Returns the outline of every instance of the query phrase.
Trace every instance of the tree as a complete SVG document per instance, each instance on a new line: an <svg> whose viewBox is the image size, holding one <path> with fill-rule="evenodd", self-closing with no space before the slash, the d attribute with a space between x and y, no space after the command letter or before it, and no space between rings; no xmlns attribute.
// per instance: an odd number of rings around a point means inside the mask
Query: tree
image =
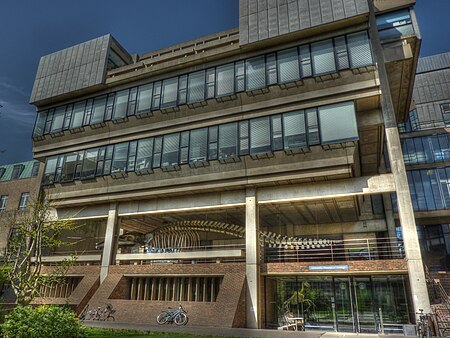
<svg viewBox="0 0 450 338"><path fill-rule="evenodd" d="M75 263L75 257L64 260L54 269L48 273L42 274L42 256L45 251L52 250L60 246L70 244L60 240L59 237L62 231L71 230L76 228L75 224L70 220L53 220L52 215L53 207L48 199L38 198L30 203L27 211L14 213L7 223L10 227L10 233L4 256L4 261L3 270L17 298L18 304L28 304L36 297L40 295L41 287L50 286L55 283L63 283L68 270Z"/></svg>

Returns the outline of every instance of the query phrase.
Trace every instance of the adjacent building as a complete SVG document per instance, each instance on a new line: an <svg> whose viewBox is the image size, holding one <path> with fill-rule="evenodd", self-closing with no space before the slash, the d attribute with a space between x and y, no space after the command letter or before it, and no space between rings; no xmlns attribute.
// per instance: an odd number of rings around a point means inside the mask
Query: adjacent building
<svg viewBox="0 0 450 338"><path fill-rule="evenodd" d="M369 0L272 1L240 0L240 27L146 54L130 55L110 34L42 57L38 68L31 99L38 111L33 136L34 157L45 164L42 185L56 206L55 217L74 219L80 227L60 238L75 244L46 253L47 268L75 252L79 261L67 277L70 283L46 292L42 302L69 303L81 310L86 306L114 305L118 321L153 323L161 309L181 303L188 310L191 325L276 328L282 325L286 311L305 318L307 329L365 332L376 332L381 316L393 331L413 322L418 308L431 311L419 242L408 181L397 124L408 120L421 40L412 0L385 1Z"/></svg>

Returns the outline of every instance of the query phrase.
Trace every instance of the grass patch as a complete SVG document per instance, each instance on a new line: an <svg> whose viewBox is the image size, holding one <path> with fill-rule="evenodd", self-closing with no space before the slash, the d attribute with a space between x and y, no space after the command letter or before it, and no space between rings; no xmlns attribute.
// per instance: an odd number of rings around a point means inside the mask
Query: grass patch
<svg viewBox="0 0 450 338"><path fill-rule="evenodd" d="M121 330L103 329L97 328L86 328L86 334L87 338L112 338L116 337L135 338L183 338L220 338L215 336L202 336L189 334L177 333L172 333L150 332L135 331ZM220 337L221 338L225 337Z"/></svg>

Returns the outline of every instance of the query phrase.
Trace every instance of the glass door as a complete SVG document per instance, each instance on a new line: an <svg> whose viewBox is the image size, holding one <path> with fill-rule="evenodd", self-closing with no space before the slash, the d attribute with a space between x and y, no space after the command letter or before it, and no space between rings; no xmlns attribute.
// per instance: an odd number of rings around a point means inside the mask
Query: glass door
<svg viewBox="0 0 450 338"><path fill-rule="evenodd" d="M360 333L363 332L377 332L376 327L375 309L374 308L373 294L371 278L369 277L353 277L354 305L354 309L356 325L356 331Z"/></svg>
<svg viewBox="0 0 450 338"><path fill-rule="evenodd" d="M334 301L335 321L335 330L342 332L356 332L354 318L352 290L350 277L344 277L342 278L334 278L334 283L335 297Z"/></svg>

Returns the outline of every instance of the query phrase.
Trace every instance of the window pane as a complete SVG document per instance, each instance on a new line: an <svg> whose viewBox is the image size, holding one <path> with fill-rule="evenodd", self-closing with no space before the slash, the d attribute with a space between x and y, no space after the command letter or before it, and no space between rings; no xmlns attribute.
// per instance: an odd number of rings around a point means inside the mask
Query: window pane
<svg viewBox="0 0 450 338"><path fill-rule="evenodd" d="M86 105L83 124L85 126L90 124L90 123L92 112L93 99L88 99L86 103Z"/></svg>
<svg viewBox="0 0 450 338"><path fill-rule="evenodd" d="M136 164L136 171L148 169L152 168L151 167L152 158L153 142L153 138L149 138L147 139L143 139L138 141L137 155Z"/></svg>
<svg viewBox="0 0 450 338"><path fill-rule="evenodd" d="M284 148L287 149L302 148L307 146L307 141L305 121L304 111L302 110L283 114L284 140Z"/></svg>
<svg viewBox="0 0 450 338"><path fill-rule="evenodd" d="M300 53L300 60L301 64L302 76L303 78L307 77L312 76L311 56L310 52L309 45L304 45L299 47Z"/></svg>
<svg viewBox="0 0 450 338"><path fill-rule="evenodd" d="M114 152L111 172L113 173L122 171L125 172L127 167L127 161L128 149L129 143L127 142L123 142L125 143L116 144L114 147Z"/></svg>
<svg viewBox="0 0 450 338"><path fill-rule="evenodd" d="M73 110L72 120L71 123L70 128L78 128L82 126L85 109L86 101L83 101L75 103Z"/></svg>
<svg viewBox="0 0 450 338"><path fill-rule="evenodd" d="M85 179L94 178L96 170L97 162L98 148L87 150L86 150L84 158L82 171L81 175L81 179Z"/></svg>
<svg viewBox="0 0 450 338"><path fill-rule="evenodd" d="M159 168L161 165L161 157L162 149L163 137L156 137L154 140L153 159L153 165L151 165L155 168Z"/></svg>
<svg viewBox="0 0 450 338"><path fill-rule="evenodd" d="M265 57L263 56L262 56L246 60L246 90L248 91L258 89L265 87Z"/></svg>
<svg viewBox="0 0 450 338"><path fill-rule="evenodd" d="M181 133L180 140L180 144L179 149L180 147L179 164L181 164L188 163L189 151L189 136L190 132L189 131L185 131Z"/></svg>
<svg viewBox="0 0 450 338"><path fill-rule="evenodd" d="M277 62L276 55L277 54L273 53L266 56L266 70L267 74L266 75L267 85L270 85L278 83L277 68Z"/></svg>
<svg viewBox="0 0 450 338"><path fill-rule="evenodd" d="M54 132L58 132L62 130L64 119L65 114L65 110L66 106L62 106L55 109L51 130L52 134Z"/></svg>
<svg viewBox="0 0 450 338"><path fill-rule="evenodd" d="M373 64L373 62L371 50L367 32L361 32L347 35L348 46L351 66L353 68L368 66Z"/></svg>
<svg viewBox="0 0 450 338"><path fill-rule="evenodd" d="M152 96L153 84L148 84L146 85L141 86L138 88L137 109L137 114L141 114L146 112L150 112L151 106Z"/></svg>
<svg viewBox="0 0 450 338"><path fill-rule="evenodd" d="M55 176L56 167L58 159L58 158L56 155L55 157L51 157L47 159L46 165L45 167L43 180L43 184L50 184L54 182Z"/></svg>
<svg viewBox="0 0 450 338"><path fill-rule="evenodd" d="M164 138L163 143L163 147L162 162L161 166L163 167L176 165L178 164L179 152L179 147L180 135L181 134L177 133L175 134L165 135Z"/></svg>
<svg viewBox="0 0 450 338"><path fill-rule="evenodd" d="M336 58L339 70L346 69L350 68L349 67L349 63L347 49L346 41L344 36L342 36L334 39L335 44L335 48Z"/></svg>
<svg viewBox="0 0 450 338"><path fill-rule="evenodd" d="M64 121L63 126L63 130L68 130L70 125L71 115L72 117L73 104L68 104L66 108Z"/></svg>
<svg viewBox="0 0 450 338"><path fill-rule="evenodd" d="M205 96L205 73L204 71L200 71L195 73L189 74L188 83L188 103L203 101Z"/></svg>
<svg viewBox="0 0 450 338"><path fill-rule="evenodd" d="M300 74L298 56L298 51L296 47L287 50L281 51L277 53L278 66L279 82L283 83L288 82L295 81L300 79Z"/></svg>
<svg viewBox="0 0 450 338"><path fill-rule="evenodd" d="M187 96L187 75L184 75L179 77L178 96L178 104L186 104Z"/></svg>
<svg viewBox="0 0 450 338"><path fill-rule="evenodd" d="M319 125L318 123L317 110L316 108L306 109L307 119L308 141L309 146L310 145L316 145L320 144Z"/></svg>
<svg viewBox="0 0 450 338"><path fill-rule="evenodd" d="M242 121L240 122L239 123L239 154L242 155L248 155L249 153L249 121Z"/></svg>
<svg viewBox="0 0 450 338"><path fill-rule="evenodd" d="M173 107L176 106L177 102L178 91L178 78L174 78L168 79L163 81L162 86L162 100L161 107L165 108L169 107Z"/></svg>
<svg viewBox="0 0 450 338"><path fill-rule="evenodd" d="M163 82L159 81L155 83L153 87L153 100L151 109L154 110L158 110L160 107L161 97L162 83Z"/></svg>
<svg viewBox="0 0 450 338"><path fill-rule="evenodd" d="M199 161L203 161L207 160L207 138L208 134L207 132L207 128L201 128L203 129L192 130L190 133L189 157L189 163Z"/></svg>
<svg viewBox="0 0 450 338"><path fill-rule="evenodd" d="M90 124L97 124L103 122L106 105L107 97L107 95L96 98L95 98L94 102L93 111L91 119Z"/></svg>
<svg viewBox="0 0 450 338"><path fill-rule="evenodd" d="M216 160L217 158L217 151L218 131L218 127L216 126L212 126L214 127L209 127L208 132L208 159L211 160Z"/></svg>
<svg viewBox="0 0 450 338"><path fill-rule="evenodd" d="M75 170L77 162L78 154L79 153L73 153L71 154L67 154L65 157L63 169L61 175L61 182L69 182L73 180L74 178Z"/></svg>
<svg viewBox="0 0 450 338"><path fill-rule="evenodd" d="M206 98L214 98L215 94L215 69L213 68L211 68L206 71Z"/></svg>
<svg viewBox="0 0 450 338"><path fill-rule="evenodd" d="M129 91L128 89L116 93L114 108L113 118L116 119L124 118L126 116L127 110Z"/></svg>
<svg viewBox="0 0 450 338"><path fill-rule="evenodd" d="M235 88L236 92L240 92L245 90L245 78L244 73L245 75L244 69L245 71L244 62L245 61L240 61L235 63Z"/></svg>
<svg viewBox="0 0 450 338"><path fill-rule="evenodd" d="M311 44L311 49L313 65L314 75L318 75L323 74L334 72L336 71L336 67L335 63L334 54L333 44L331 39L322 41Z"/></svg>
<svg viewBox="0 0 450 338"><path fill-rule="evenodd" d="M47 116L47 112L45 111L43 112L38 112L36 119L36 121L33 133L33 137L35 137L42 136L44 133L44 129Z"/></svg>
<svg viewBox="0 0 450 338"><path fill-rule="evenodd" d="M271 117L272 129L272 150L282 150L283 148L282 124L282 120L281 115L276 115Z"/></svg>
<svg viewBox="0 0 450 338"><path fill-rule="evenodd" d="M230 95L234 93L234 64L232 63L223 66L217 67L216 72L216 76L217 84L216 88L217 92L217 96Z"/></svg>
<svg viewBox="0 0 450 338"><path fill-rule="evenodd" d="M270 121L269 117L259 118L250 120L250 138L251 142L250 153L255 154L267 152L271 150L270 129Z"/></svg>
<svg viewBox="0 0 450 338"><path fill-rule="evenodd" d="M220 125L219 128L219 159L230 157L237 155L237 123L228 123L230 124Z"/></svg>
<svg viewBox="0 0 450 338"><path fill-rule="evenodd" d="M341 103L319 107L320 132L322 140L322 144L327 144L350 140L354 140L358 139L358 134L354 103L352 102Z"/></svg>
<svg viewBox="0 0 450 338"><path fill-rule="evenodd" d="M136 109L137 91L137 87L135 87L130 89L129 97L128 102L127 112L127 116L130 116L135 115Z"/></svg>

